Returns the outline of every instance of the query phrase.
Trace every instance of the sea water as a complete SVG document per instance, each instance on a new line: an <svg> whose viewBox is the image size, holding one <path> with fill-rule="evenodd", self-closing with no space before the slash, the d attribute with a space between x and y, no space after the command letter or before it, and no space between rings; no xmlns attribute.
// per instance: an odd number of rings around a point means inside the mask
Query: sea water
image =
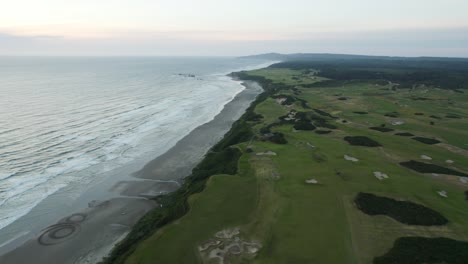
<svg viewBox="0 0 468 264"><path fill-rule="evenodd" d="M4 228L23 217L46 198L67 187L66 196L79 196L89 185L103 177L109 177L107 173L144 156L149 160L164 153L195 128L213 119L244 87L225 75L230 72L243 69L260 68L270 64L264 61L230 58L134 57L116 58L80 57L0 57L0 229ZM8 242L3 240L14 239L13 235L0 237L0 244ZM17 233L24 228L15 228L12 233ZM44 209L43 215L49 213Z"/></svg>

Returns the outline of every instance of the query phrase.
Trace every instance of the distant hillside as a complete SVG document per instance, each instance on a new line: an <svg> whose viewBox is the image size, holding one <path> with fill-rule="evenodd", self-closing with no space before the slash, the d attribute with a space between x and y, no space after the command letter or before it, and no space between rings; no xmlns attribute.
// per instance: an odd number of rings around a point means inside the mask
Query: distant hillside
<svg viewBox="0 0 468 264"><path fill-rule="evenodd" d="M391 82L396 83L403 87L409 88L422 85L447 89L468 89L468 58L419 57L401 57L379 56L352 55L340 54L314 54L310 53L300 54L285 54L271 53L244 57L241 58L252 58L274 60L278 60L283 61L269 67L274 68L288 68L297 70L304 69L315 69L320 71L320 76L338 81L351 79L370 80L379 80L383 82Z"/></svg>
<svg viewBox="0 0 468 264"><path fill-rule="evenodd" d="M274 60L289 61L351 61L349 60L358 61L370 61L374 60L381 61L429 61L452 62L463 62L468 63L468 58L460 58L438 57L412 57L390 56L377 56L363 55L341 54L317 53L297 53L291 54L269 53L264 54L259 54L257 55L243 56L239 58L258 59Z"/></svg>

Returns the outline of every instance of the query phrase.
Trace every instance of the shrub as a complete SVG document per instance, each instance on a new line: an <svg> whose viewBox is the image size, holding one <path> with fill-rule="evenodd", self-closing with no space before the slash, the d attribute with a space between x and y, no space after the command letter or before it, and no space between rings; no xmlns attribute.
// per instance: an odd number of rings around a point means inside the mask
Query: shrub
<svg viewBox="0 0 468 264"><path fill-rule="evenodd" d="M438 165L411 160L406 162L401 162L400 165L418 172L423 173L437 173L442 174L455 175L465 177L467 177L468 175L462 172L457 171L452 169L443 167Z"/></svg>
<svg viewBox="0 0 468 264"><path fill-rule="evenodd" d="M389 252L382 256L374 258L373 264L408 264L423 263L434 264L438 263L463 264L468 263L468 242L454 240L452 239L439 237L437 238L415 237L401 237L396 240L392 248Z"/></svg>
<svg viewBox="0 0 468 264"><path fill-rule="evenodd" d="M395 112L393 112L385 114L385 116L390 117L396 117L394 118L399 117L399 113Z"/></svg>
<svg viewBox="0 0 468 264"><path fill-rule="evenodd" d="M384 127L380 126L382 127L370 127L370 129L382 132L387 132L394 131L394 129Z"/></svg>
<svg viewBox="0 0 468 264"><path fill-rule="evenodd" d="M386 197L382 197L368 193L359 193L355 199L355 202L359 210L369 215L386 215L402 223L410 225L420 225L425 226L440 225L444 225L448 223L447 219L439 213L427 207L408 201L399 201Z"/></svg>
<svg viewBox="0 0 468 264"><path fill-rule="evenodd" d="M368 114L368 112L360 111L355 111L352 113L363 115Z"/></svg>
<svg viewBox="0 0 468 264"><path fill-rule="evenodd" d="M381 146L381 144L365 136L348 136L344 137L345 142L346 141L350 144L356 146L376 147Z"/></svg>
<svg viewBox="0 0 468 264"><path fill-rule="evenodd" d="M264 118L263 115L259 114L256 113L252 111L253 112L247 112L245 118L246 121L260 121Z"/></svg>
<svg viewBox="0 0 468 264"><path fill-rule="evenodd" d="M319 126L321 127L331 129L337 129L337 126L327 123L324 123Z"/></svg>
<svg viewBox="0 0 468 264"><path fill-rule="evenodd" d="M320 134L328 134L332 132L333 131L327 130L316 130L315 133Z"/></svg>
<svg viewBox="0 0 468 264"><path fill-rule="evenodd" d="M415 136L412 134L407 132L404 132L400 133L395 133L395 135L409 137Z"/></svg>
<svg viewBox="0 0 468 264"><path fill-rule="evenodd" d="M426 138L422 137L413 137L412 139L423 143L431 145L434 144L440 143L440 141L435 139Z"/></svg>
<svg viewBox="0 0 468 264"><path fill-rule="evenodd" d="M447 114L446 117L447 118L460 119L461 117L455 114Z"/></svg>
<svg viewBox="0 0 468 264"><path fill-rule="evenodd" d="M294 125L294 129L299 130L304 130L311 131L317 128L310 122L299 122Z"/></svg>
<svg viewBox="0 0 468 264"><path fill-rule="evenodd" d="M335 118L335 117L328 113L322 110L318 109L312 109L318 114L326 117Z"/></svg>
<svg viewBox="0 0 468 264"><path fill-rule="evenodd" d="M252 133L251 127L244 119L240 119L240 120L235 122L229 132L225 134L223 140L216 144L213 148L215 151L219 151L230 146L243 142L250 140L253 136L253 131Z"/></svg>
<svg viewBox="0 0 468 264"><path fill-rule="evenodd" d="M286 139L284 138L284 134L280 133L273 133L273 134L270 138L269 136L269 141L270 141L277 144L286 144L288 143Z"/></svg>

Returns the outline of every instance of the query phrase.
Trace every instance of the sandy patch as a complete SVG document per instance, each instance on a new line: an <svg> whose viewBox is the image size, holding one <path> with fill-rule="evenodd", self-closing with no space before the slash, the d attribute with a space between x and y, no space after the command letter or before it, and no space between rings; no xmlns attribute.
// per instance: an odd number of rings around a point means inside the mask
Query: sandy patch
<svg viewBox="0 0 468 264"><path fill-rule="evenodd" d="M401 120L394 120L390 121L390 124L395 125L401 125L405 124L405 122Z"/></svg>
<svg viewBox="0 0 468 264"><path fill-rule="evenodd" d="M278 104L282 105L287 99L288 98L281 97L279 98L277 98L275 99Z"/></svg>
<svg viewBox="0 0 468 264"><path fill-rule="evenodd" d="M289 115L285 118L283 119L287 121L296 120L295 118L296 114L296 113L295 111L291 111L287 114Z"/></svg>
<svg viewBox="0 0 468 264"><path fill-rule="evenodd" d="M272 151L267 151L265 152L259 152L255 154L258 156L275 156L278 154Z"/></svg>
<svg viewBox="0 0 468 264"><path fill-rule="evenodd" d="M387 179L390 177L386 174L378 171L374 171L376 172L373 172L374 175L377 179L382 180Z"/></svg>
<svg viewBox="0 0 468 264"><path fill-rule="evenodd" d="M420 158L424 160L432 160L432 158L426 155L421 155Z"/></svg>
<svg viewBox="0 0 468 264"><path fill-rule="evenodd" d="M304 183L309 184L318 184L319 182L315 179L309 179L304 181L306 182Z"/></svg>
<svg viewBox="0 0 468 264"><path fill-rule="evenodd" d="M448 196L447 192L445 190L442 190L437 192L441 197L447 198Z"/></svg>
<svg viewBox="0 0 468 264"><path fill-rule="evenodd" d="M236 228L227 229L217 232L214 237L203 243L198 246L198 250L202 258L202 263L217 263L221 264L228 263L237 262L242 259L252 259L261 248L261 244L257 242L242 239L240 235L240 230L237 226Z"/></svg>
<svg viewBox="0 0 468 264"><path fill-rule="evenodd" d="M344 159L348 161L356 162L360 160L359 159L346 155L344 155Z"/></svg>
<svg viewBox="0 0 468 264"><path fill-rule="evenodd" d="M449 164L453 164L455 162L452 160L446 160L445 162Z"/></svg>

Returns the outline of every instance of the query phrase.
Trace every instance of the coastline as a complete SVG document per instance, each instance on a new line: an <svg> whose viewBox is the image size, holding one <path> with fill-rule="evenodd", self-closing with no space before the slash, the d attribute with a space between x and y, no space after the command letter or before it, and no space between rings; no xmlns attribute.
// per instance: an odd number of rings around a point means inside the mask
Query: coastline
<svg viewBox="0 0 468 264"><path fill-rule="evenodd" d="M111 189L120 193L121 197L112 199L95 204L81 211L76 212L41 231L23 244L0 256L0 263L95 263L108 254L112 247L126 236L141 217L156 207L157 203L149 198L174 191L180 186L183 180L203 157L207 151L223 137L235 121L239 119L248 107L261 91L261 87L254 83L248 82L243 84L246 88L236 95L232 101L228 102L215 118L192 131L167 152L146 164L143 168L127 180L118 182Z"/></svg>
<svg viewBox="0 0 468 264"><path fill-rule="evenodd" d="M242 113L243 113L232 125L228 131L215 145L210 148L208 152L204 157L193 169L190 176L186 177L183 185L173 193L156 197L155 199L160 206L147 213L132 229L128 235L114 247L112 251L100 264L111 264L124 263L127 258L136 248L138 244L150 236L159 229L185 215L189 211L187 200L191 195L203 191L207 180L213 175L220 174L232 174L232 170L237 171L237 160L242 153L238 150L229 146L249 140L253 137L250 125L246 123L255 115L253 110L257 104L263 101L270 95L276 91L277 87L267 80L263 78L259 78L248 76L240 72L234 72L229 75L234 79L243 81L243 85L256 85L263 91L259 92ZM137 176L142 176L148 173L155 173L152 169L157 162L157 159L147 165Z"/></svg>

